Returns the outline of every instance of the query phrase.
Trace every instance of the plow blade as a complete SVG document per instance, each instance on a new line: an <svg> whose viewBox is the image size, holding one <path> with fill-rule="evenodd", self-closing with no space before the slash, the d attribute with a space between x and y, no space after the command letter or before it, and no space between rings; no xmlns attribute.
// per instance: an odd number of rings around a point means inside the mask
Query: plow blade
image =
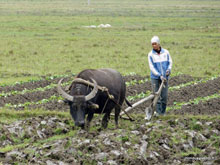
<svg viewBox="0 0 220 165"><path fill-rule="evenodd" d="M120 116L122 116L122 115L130 113L131 111L132 110L139 105L140 105L147 101L154 99L155 95L152 94L147 97L133 104L132 107L129 107L124 110L120 113Z"/></svg>

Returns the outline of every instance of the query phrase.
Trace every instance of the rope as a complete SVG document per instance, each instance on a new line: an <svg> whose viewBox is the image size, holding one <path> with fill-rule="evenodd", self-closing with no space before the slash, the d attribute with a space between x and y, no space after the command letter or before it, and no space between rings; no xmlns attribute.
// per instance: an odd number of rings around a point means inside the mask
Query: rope
<svg viewBox="0 0 220 165"><path fill-rule="evenodd" d="M101 112L99 116L99 121L103 120L101 118L103 113L108 101L109 101L109 96L105 103Z"/></svg>
<svg viewBox="0 0 220 165"><path fill-rule="evenodd" d="M109 99L109 97L106 101L104 106L101 112L102 115L103 113L103 112L106 106Z"/></svg>

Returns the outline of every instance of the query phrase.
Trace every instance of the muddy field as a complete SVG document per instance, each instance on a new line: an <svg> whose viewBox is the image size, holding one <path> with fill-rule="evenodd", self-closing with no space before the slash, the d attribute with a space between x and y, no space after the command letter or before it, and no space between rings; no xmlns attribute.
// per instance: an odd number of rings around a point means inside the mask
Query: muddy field
<svg viewBox="0 0 220 165"><path fill-rule="evenodd" d="M10 123L0 122L0 162L4 164L14 164L14 162L21 164L46 164L50 165L55 164L145 164L188 164L195 163L216 164L220 163L220 144L219 140L220 134L220 97L213 98L205 101L201 101L196 104L187 102L195 99L209 97L207 96L219 95L220 89L220 77L210 80L200 82L201 78L197 78L186 75L172 76L169 82L169 92L168 107L174 107L174 108L168 111L166 116L162 117L155 117L150 123L144 120L144 110L150 103L145 103L136 108L131 115L136 117L136 122L125 121L121 119L121 125L119 129L115 129L113 119L109 122L109 129L100 131L91 128L90 131L81 130L75 127L70 117L62 117L55 115L39 115L21 119ZM58 102L57 99L36 104L35 103L45 99L58 96L56 87L46 88L50 84L57 84L60 78L56 78L52 80L43 80L18 84L11 86L0 87L0 93L6 93L9 95L0 97L0 107L6 108L8 104L21 106L14 106L10 111L34 110L37 109L64 112L68 112L70 108L66 104ZM126 82L138 82L127 86L127 90L126 97L134 96L152 89L149 77L143 77L136 75L123 77ZM95 116L91 127L99 127L101 118L99 116ZM176 110L175 105L182 102L187 103ZM194 81L198 82L178 88L182 84L186 84ZM9 146L14 146L14 149L8 150L1 150ZM34 91L35 88L45 88L45 91ZM69 82L74 77L67 77L64 82ZM141 99L141 97L130 101L132 104ZM22 93L23 89L28 89L27 92ZM31 101L33 104L26 104ZM18 91L18 94L12 91ZM122 108L126 108L125 104ZM56 136L56 140L52 139Z"/></svg>
<svg viewBox="0 0 220 165"><path fill-rule="evenodd" d="M172 106L176 102L186 102L194 99L200 97L204 97L212 95L219 92L220 88L220 78L216 78L216 79L208 81L205 83L199 83L194 85L190 85L176 90L169 91L168 106ZM41 100L50 98L52 96L58 96L55 86L54 88L48 89L44 91L28 92L24 94L18 94L12 95L5 97L1 97L0 102L0 107L4 107L5 105L9 103L13 105L23 104L27 102L37 102ZM172 111L168 113L181 114L187 113L192 114L208 114L212 115L220 114L219 99L214 99L216 100L211 100L207 103L203 103L196 105L191 105L183 106L181 110ZM50 84L56 84L60 78L57 78L53 80L42 80L38 82L34 82L15 85L16 86L2 87L0 89L0 93L3 92L20 91L27 89L31 90L40 87L44 87ZM20 110L25 109L36 109L38 108L47 110L51 110L68 111L68 105L63 104L56 101L48 101L50 102L39 104L34 104L27 106L23 106L15 108ZM126 97L130 96L134 96L142 92L151 91L151 86L150 79L144 83L137 84L133 85L128 85L126 93ZM169 87L179 86L178 85L197 80L199 80L202 78L196 78L186 75L181 75L173 77L169 80ZM134 80L140 81L138 80L144 80L150 77L143 77L136 75L132 76L125 76L124 78L127 83ZM148 106L149 103L146 103L135 109L135 112L142 112L144 108ZM63 81L66 82L71 81L72 78L68 77ZM131 103L135 103L141 99L136 99L131 101ZM209 111L213 112L215 113L210 113ZM126 108L126 105L123 106Z"/></svg>

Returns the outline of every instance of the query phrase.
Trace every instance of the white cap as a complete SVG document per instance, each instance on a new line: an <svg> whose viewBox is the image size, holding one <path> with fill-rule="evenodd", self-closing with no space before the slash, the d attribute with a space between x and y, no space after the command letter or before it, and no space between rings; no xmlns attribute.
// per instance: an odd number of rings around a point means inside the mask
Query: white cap
<svg viewBox="0 0 220 165"><path fill-rule="evenodd" d="M156 43L160 44L160 41L158 36L153 36L152 40L151 38L151 43Z"/></svg>

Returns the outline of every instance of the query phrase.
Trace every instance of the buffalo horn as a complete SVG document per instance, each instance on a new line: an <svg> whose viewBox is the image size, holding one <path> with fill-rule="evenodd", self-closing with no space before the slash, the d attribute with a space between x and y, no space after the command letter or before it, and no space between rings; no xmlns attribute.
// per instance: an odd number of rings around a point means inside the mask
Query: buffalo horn
<svg viewBox="0 0 220 165"><path fill-rule="evenodd" d="M66 93L61 87L61 82L63 81L63 77L58 83L57 90L60 95L62 95L62 97L70 101L73 101L74 97Z"/></svg>
<svg viewBox="0 0 220 165"><path fill-rule="evenodd" d="M94 87L92 91L87 95L85 96L85 100L88 101L95 97L96 93L98 92L98 88L97 83L93 78L92 80L94 84Z"/></svg>

